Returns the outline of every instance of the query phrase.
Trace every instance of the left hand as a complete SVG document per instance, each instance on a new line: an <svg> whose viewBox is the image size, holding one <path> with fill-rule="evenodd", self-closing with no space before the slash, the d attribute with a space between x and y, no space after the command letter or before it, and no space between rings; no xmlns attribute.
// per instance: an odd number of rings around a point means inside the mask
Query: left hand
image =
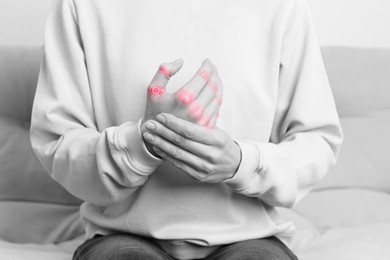
<svg viewBox="0 0 390 260"><path fill-rule="evenodd" d="M179 118L171 114L164 113L157 116L158 121L150 120L144 123L144 127L148 130L143 135L146 140L153 145L154 151L161 157L186 173L190 176L199 181L209 183L216 183L224 181L233 177L239 167L241 160L241 150L238 144L226 133L218 128L210 129Z"/></svg>

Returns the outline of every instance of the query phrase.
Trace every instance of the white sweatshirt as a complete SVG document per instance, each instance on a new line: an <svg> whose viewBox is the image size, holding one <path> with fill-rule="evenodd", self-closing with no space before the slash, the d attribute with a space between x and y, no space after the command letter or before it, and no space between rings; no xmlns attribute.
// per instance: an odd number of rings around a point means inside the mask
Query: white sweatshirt
<svg viewBox="0 0 390 260"><path fill-rule="evenodd" d="M309 192L335 162L342 137L336 109L305 0L133 0L55 0L47 22L44 55L33 109L31 135L33 148L50 175L72 193L86 202L80 208L87 235L127 232L153 238L160 242L168 252L179 258L189 258L201 254L201 248L275 235L287 244L294 231L293 223L280 219L275 206L291 207ZM146 89L160 63L174 60L184 58L184 68L170 80L168 91L175 91L191 78L204 58L210 58L217 67L224 84L224 100L217 125L239 143L242 150L242 160L238 171L232 179L220 184L205 184L195 181L179 170L149 154L140 133L140 122L145 110ZM118 142L125 128L131 132L125 143ZM183 253L180 247L192 249Z"/></svg>

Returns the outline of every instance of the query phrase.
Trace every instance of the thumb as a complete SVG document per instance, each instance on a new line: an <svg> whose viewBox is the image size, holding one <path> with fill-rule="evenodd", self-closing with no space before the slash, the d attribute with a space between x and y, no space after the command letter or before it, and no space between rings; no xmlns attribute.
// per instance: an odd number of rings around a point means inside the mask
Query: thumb
<svg viewBox="0 0 390 260"><path fill-rule="evenodd" d="M170 63L164 63L160 65L158 71L157 71L148 87L148 96L151 97L155 98L157 97L164 96L167 84L170 78L174 75L181 69L183 65L183 61L181 58Z"/></svg>

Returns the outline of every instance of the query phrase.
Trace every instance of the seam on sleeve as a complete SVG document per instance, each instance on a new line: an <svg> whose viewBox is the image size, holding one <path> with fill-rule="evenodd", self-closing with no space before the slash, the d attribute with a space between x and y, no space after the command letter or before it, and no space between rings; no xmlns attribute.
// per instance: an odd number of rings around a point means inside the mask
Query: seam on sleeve
<svg viewBox="0 0 390 260"><path fill-rule="evenodd" d="M123 128L129 124L131 124L129 122L120 126L117 130L114 136L114 138L115 144L118 149L119 150L125 153L127 159L128 165L129 163L130 168L134 168L137 172L143 175L149 175L150 170L144 168L136 165L130 153L126 147L122 144L119 138L119 136L121 133Z"/></svg>

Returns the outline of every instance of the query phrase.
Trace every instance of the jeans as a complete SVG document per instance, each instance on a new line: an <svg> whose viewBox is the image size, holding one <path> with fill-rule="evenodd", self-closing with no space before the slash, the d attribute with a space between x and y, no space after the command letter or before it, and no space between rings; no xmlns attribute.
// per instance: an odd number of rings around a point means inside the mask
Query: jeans
<svg viewBox="0 0 390 260"><path fill-rule="evenodd" d="M175 260L150 239L143 237L127 234L113 234L105 236L97 236L86 241L78 247L73 256L73 260L122 260L126 259L137 260ZM281 241L274 237L258 239L244 241L222 246L214 252L204 259L206 260L297 260L298 258Z"/></svg>

